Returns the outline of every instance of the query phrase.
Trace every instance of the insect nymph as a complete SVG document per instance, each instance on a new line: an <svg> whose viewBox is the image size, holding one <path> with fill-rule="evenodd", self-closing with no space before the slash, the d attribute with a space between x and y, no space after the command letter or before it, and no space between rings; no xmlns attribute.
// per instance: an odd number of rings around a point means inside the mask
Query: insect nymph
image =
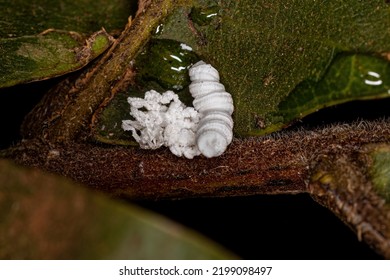
<svg viewBox="0 0 390 280"><path fill-rule="evenodd" d="M168 147L174 155L190 158L202 154L208 158L220 156L231 142L233 137L233 121L231 115L234 109L233 102L231 95L225 91L224 85L219 82L219 72L209 64L199 61L188 70L191 81L189 90L194 99L193 104L194 108L185 106L173 91L168 91L161 94L152 90L145 93L145 98L128 97L128 101L131 107L130 113L135 120L122 120L122 126L124 130L132 131L134 139L145 149L156 149L162 146Z"/></svg>
<svg viewBox="0 0 390 280"><path fill-rule="evenodd" d="M233 135L232 131L233 127L233 122L231 115L234 109L232 97L225 89L224 85L219 82L220 77L218 71L209 64L200 61L192 66L189 71L189 75L192 82L189 87L190 92L193 98L193 107L201 114L200 119L196 133L196 143L198 148L203 155L207 157L215 157L220 155L226 150L227 146L231 143Z"/></svg>

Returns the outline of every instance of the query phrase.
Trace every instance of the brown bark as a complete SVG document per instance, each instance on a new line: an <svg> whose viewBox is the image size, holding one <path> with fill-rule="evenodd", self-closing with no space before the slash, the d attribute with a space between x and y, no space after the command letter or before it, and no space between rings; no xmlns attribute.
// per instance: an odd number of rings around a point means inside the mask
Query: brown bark
<svg viewBox="0 0 390 280"><path fill-rule="evenodd" d="M356 233L359 240L363 240L386 258L390 260L390 205L378 193L375 189L372 182L367 178L369 173L368 169L370 158L370 144L359 151L351 151L345 154L339 154L334 152L321 156L313 167L309 190L315 200L329 209L350 227Z"/></svg>
<svg viewBox="0 0 390 280"><path fill-rule="evenodd" d="M307 182L309 178L309 167L321 155L332 153L342 154L353 151L359 151L364 144L386 142L390 139L390 127L387 119L374 122L362 122L349 125L340 125L308 131L302 130L276 133L266 137L235 139L223 156L211 159L200 157L191 160L175 157L166 148L153 151L141 150L136 147L123 147L101 146L91 143L68 142L64 144L55 144L37 140L27 140L6 152L7 157L13 158L21 164L40 167L51 172L59 173L114 196L120 196L135 199L155 199L170 198L240 196L259 194L270 194L307 192Z"/></svg>

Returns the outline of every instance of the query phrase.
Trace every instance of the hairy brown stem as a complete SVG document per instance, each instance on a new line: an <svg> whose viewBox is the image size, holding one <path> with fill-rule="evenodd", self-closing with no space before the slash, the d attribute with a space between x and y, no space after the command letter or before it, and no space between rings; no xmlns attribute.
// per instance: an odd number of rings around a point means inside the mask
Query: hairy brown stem
<svg viewBox="0 0 390 280"><path fill-rule="evenodd" d="M361 122L348 125L338 125L310 131L304 130L276 133L270 136L259 138L235 139L225 154L218 158L208 159L201 157L190 160L176 157L166 149L151 151L141 150L135 147L127 147L97 146L97 144L69 142L65 144L49 144L40 140L29 140L7 151L6 155L22 164L41 167L51 172L59 173L114 196L121 196L136 199L154 199L167 198L241 196L259 194L270 194L307 192L307 181L309 177L309 166L318 156L326 154L330 151L340 153L357 150L367 143L387 142L390 138L390 125L386 119L373 122Z"/></svg>
<svg viewBox="0 0 390 280"><path fill-rule="evenodd" d="M385 144L383 145L368 145L358 151L340 154L334 151L320 157L311 168L311 178L309 186L310 192L315 200L329 209L354 230L359 240L363 240L386 258L390 259L390 206L383 197L378 194L373 183L368 177L372 151L380 146L389 147Z"/></svg>

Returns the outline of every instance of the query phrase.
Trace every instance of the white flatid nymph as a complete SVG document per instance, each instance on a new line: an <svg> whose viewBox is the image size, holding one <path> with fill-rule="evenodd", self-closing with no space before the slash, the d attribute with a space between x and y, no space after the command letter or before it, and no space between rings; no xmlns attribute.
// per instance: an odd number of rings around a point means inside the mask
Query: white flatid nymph
<svg viewBox="0 0 390 280"><path fill-rule="evenodd" d="M123 130L131 131L134 138L143 149L156 149L162 146L167 146L175 155L190 158L202 154L208 158L220 156L231 142L233 137L233 121L231 115L234 109L233 102L231 95L225 91L224 85L219 82L219 72L209 64L199 61L188 70L191 82L189 90L193 98L193 107L186 107L174 92L170 91L161 94L153 90L146 92L144 98L129 97L128 101L131 107L130 113L134 120L122 120L122 126Z"/></svg>
<svg viewBox="0 0 390 280"><path fill-rule="evenodd" d="M193 98L193 106L201 115L196 134L196 143L198 148L203 155L209 158L219 156L226 150L227 146L231 143L233 135L233 121L231 115L234 109L232 96L225 90L224 85L219 82L219 74L217 70L209 64L201 61L192 66L189 71L189 75L192 82L188 88Z"/></svg>

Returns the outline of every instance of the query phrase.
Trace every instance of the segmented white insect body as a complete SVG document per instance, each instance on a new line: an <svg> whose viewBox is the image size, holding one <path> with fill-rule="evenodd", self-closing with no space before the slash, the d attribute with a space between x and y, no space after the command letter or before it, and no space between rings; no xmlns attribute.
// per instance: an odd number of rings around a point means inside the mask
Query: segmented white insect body
<svg viewBox="0 0 390 280"><path fill-rule="evenodd" d="M193 103L194 107L187 107L179 100L178 95L170 90L161 94L153 90L146 92L144 98L129 97L130 113L133 119L122 121L122 128L126 131L131 131L134 139L138 142L143 149L156 149L162 146L167 146L176 156L184 156L190 159L200 154L209 158L221 155L232 141L233 135L233 121L231 115L234 109L232 97L225 89L224 85L219 82L219 72L210 65L200 61L191 67L189 71L191 82L189 89L194 99Z"/></svg>
<svg viewBox="0 0 390 280"><path fill-rule="evenodd" d="M231 143L233 135L232 131L233 127L233 122L231 115L234 110L233 100L230 94L225 91L225 87L219 81L219 74L217 70L209 64L200 61L189 68L189 75L192 82L189 87L189 90L194 99L193 103L194 107L201 115L196 134L196 144L201 153L208 158L219 156L226 150L227 146Z"/></svg>

